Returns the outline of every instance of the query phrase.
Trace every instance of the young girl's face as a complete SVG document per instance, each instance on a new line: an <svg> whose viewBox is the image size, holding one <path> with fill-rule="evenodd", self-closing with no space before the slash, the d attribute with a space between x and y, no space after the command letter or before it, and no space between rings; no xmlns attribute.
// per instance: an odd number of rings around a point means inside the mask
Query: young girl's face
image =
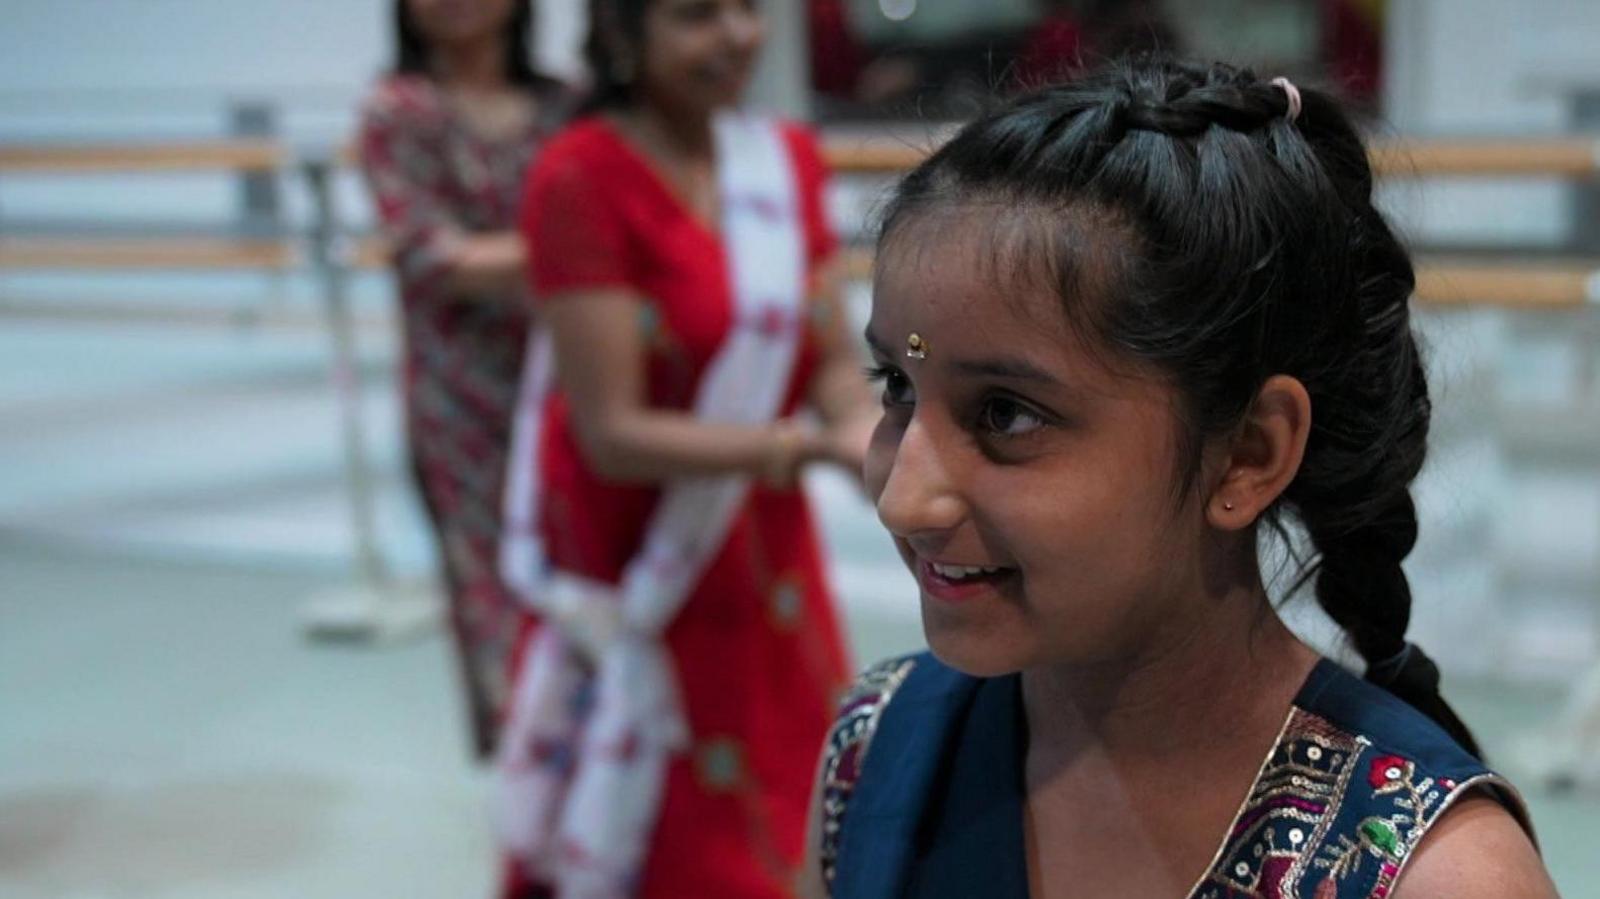
<svg viewBox="0 0 1600 899"><path fill-rule="evenodd" d="M1104 355L1086 352L1046 279L995 278L996 229L937 212L939 221L904 222L881 254L868 333L885 408L867 456L866 479L881 518L921 587L922 616L928 644L944 662L973 675L992 676L1042 664L1092 664L1132 657L1186 628L1202 612L1191 599L1203 573L1200 546L1205 524L1200 502L1178 495L1176 392L1154 377L1108 367ZM908 355L908 344L920 343L923 359Z"/></svg>

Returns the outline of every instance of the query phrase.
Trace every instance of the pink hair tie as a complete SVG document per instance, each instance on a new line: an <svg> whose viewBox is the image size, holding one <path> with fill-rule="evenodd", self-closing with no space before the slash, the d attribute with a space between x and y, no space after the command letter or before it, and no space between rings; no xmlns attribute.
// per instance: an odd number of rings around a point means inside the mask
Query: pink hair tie
<svg viewBox="0 0 1600 899"><path fill-rule="evenodd" d="M1301 94L1298 88L1288 79L1280 76L1272 79L1270 83L1281 88L1286 95L1287 105L1286 119L1293 124L1298 118L1303 108Z"/></svg>

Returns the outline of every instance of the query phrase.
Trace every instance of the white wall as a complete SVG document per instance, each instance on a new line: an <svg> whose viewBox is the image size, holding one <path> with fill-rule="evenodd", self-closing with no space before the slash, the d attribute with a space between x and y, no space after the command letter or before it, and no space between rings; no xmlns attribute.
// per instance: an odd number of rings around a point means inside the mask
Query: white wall
<svg viewBox="0 0 1600 899"><path fill-rule="evenodd" d="M101 135L120 138L194 134L225 128L225 108L231 100L266 99L280 104L291 137L313 141L339 135L347 128L352 108L372 78L390 62L390 0L0 0L0 139L52 136ZM573 70L582 23L574 13L583 0L542 0L540 58L562 72Z"/></svg>
<svg viewBox="0 0 1600 899"><path fill-rule="evenodd" d="M311 136L325 135L342 121L349 106L384 63L388 52L386 5L382 0L273 0L264 3L229 0L5 0L0 15L0 137L101 135L120 137L187 135L226 128L226 105L234 99L266 99L281 102L289 124Z"/></svg>
<svg viewBox="0 0 1600 899"><path fill-rule="evenodd" d="M352 131L356 107L371 82L391 62L391 0L0 0L0 141L81 139L146 140L210 138L229 133L230 109L236 103L268 103L275 109L279 135L295 147L318 151L344 142ZM130 179L115 176L15 177L0 180L0 213L15 221L64 220L110 224L160 221L213 222L236 214L237 184L229 175L198 174ZM539 0L539 56L544 66L567 75L577 71L585 0ZM302 219L306 202L297 184L289 183L283 196L292 221ZM344 207L358 221L366 216L365 200L346 184Z"/></svg>

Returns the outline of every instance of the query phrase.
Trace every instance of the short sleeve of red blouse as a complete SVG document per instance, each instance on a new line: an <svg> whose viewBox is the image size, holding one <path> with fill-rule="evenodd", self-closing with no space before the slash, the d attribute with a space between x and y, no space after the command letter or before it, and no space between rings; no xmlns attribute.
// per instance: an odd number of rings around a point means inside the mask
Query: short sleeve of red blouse
<svg viewBox="0 0 1600 899"><path fill-rule="evenodd" d="M595 131L582 128L558 137L538 156L527 179L521 211L521 228L528 251L528 268L532 289L540 297L574 290L624 286L634 283L632 240L615 187L609 190L605 158L594 145Z"/></svg>
<svg viewBox="0 0 1600 899"><path fill-rule="evenodd" d="M638 160L606 126L592 120L575 124L541 151L527 179L522 207L521 229L528 249L530 282L536 296L546 297L572 291L637 285L646 254L637 216L630 215L627 191L638 189ZM794 168L808 262L815 267L837 251L838 241L828 219L825 196L829 176L814 135L802 126L784 124L781 129Z"/></svg>

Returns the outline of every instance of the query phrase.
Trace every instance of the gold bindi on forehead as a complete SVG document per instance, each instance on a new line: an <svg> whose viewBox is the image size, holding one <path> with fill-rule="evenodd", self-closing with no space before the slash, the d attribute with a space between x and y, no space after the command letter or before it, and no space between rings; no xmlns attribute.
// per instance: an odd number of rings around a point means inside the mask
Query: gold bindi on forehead
<svg viewBox="0 0 1600 899"><path fill-rule="evenodd" d="M928 345L918 332L911 332L906 339L906 356L913 359L921 360L927 358Z"/></svg>

